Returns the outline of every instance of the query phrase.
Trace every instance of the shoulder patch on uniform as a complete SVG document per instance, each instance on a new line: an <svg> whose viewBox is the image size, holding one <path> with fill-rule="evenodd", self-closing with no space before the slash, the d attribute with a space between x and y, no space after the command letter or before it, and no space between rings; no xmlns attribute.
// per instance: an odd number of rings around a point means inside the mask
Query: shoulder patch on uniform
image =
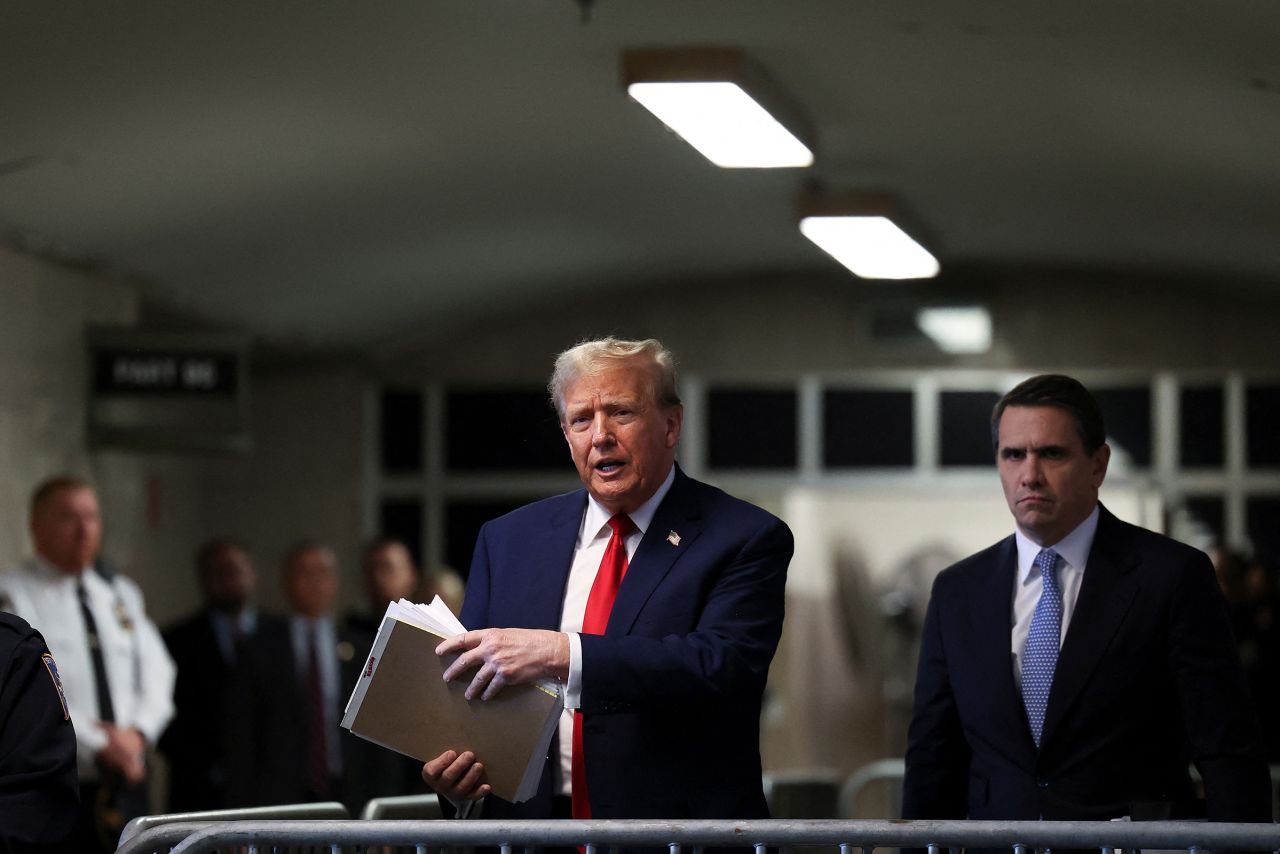
<svg viewBox="0 0 1280 854"><path fill-rule="evenodd" d="M42 658L43 662L50 676L59 698L64 715L64 720L70 720L69 710L67 704L65 694L56 663L53 657L50 653L43 653Z"/></svg>

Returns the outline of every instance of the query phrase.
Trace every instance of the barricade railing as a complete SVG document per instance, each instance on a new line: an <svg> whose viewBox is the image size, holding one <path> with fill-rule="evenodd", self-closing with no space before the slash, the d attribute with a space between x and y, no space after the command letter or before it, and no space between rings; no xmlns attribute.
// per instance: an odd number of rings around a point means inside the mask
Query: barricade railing
<svg viewBox="0 0 1280 854"><path fill-rule="evenodd" d="M1141 849L1179 849L1195 854L1209 850L1280 851L1280 825L1175 821L1161 822L1067 822L811 820L707 821L485 821L279 821L184 822L154 827L125 842L117 854L170 851L174 854L208 854L221 850L240 850L255 854L279 848L328 848L331 852L387 846L411 847L422 853L445 847L493 846L508 854L527 848L585 846L587 854L604 854L612 847L666 848L672 854L695 853L706 847L753 847L757 854L765 854L767 848L838 846L842 854L868 854L878 848L927 848L931 854L945 854L948 848L1003 848L1014 854L1031 854L1045 848L1098 849L1102 854Z"/></svg>
<svg viewBox="0 0 1280 854"><path fill-rule="evenodd" d="M352 817L345 805L336 801L329 801L217 810L198 811L140 816L129 821L123 829L120 841L122 846L136 835L168 825L197 823L203 825L231 820L252 821L348 819ZM176 842L185 838L185 834L171 836Z"/></svg>

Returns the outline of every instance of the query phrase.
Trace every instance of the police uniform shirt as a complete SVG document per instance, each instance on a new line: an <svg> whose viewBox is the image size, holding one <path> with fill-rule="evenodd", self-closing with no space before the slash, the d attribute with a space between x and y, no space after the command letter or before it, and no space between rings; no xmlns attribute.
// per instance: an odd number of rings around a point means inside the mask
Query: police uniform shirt
<svg viewBox="0 0 1280 854"><path fill-rule="evenodd" d="M100 640L116 726L137 728L149 744L154 744L172 717L175 668L157 629L145 614L143 596L135 583L119 574L108 580L95 570L87 568L79 577L60 570L38 557L20 567L0 575L0 601L7 598L8 608L31 623L44 637L59 666L77 740L79 774L83 782L99 779L94 756L107 745L107 737L96 724L100 719L92 660L77 590L77 581L82 579Z"/></svg>
<svg viewBox="0 0 1280 854"><path fill-rule="evenodd" d="M58 663L53 659L39 633L17 616L0 612L0 851L21 851L62 841L74 826L79 802L76 766L76 739L59 681Z"/></svg>

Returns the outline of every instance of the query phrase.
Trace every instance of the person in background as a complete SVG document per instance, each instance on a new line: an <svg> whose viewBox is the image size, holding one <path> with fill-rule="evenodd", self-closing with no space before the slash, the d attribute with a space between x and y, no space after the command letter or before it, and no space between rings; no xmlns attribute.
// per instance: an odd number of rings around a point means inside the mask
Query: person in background
<svg viewBox="0 0 1280 854"><path fill-rule="evenodd" d="M342 800L343 754L339 720L351 687L342 685L342 665L356 656L352 644L338 632L333 613L338 589L337 560L331 548L316 541L304 541L289 549L283 563L282 587L289 609L286 644L269 669L258 668L260 682L265 671L266 681L259 690L273 693L280 700L272 703L276 713L268 731L274 733L274 753L282 758L269 773L281 775L276 802L294 802Z"/></svg>
<svg viewBox="0 0 1280 854"><path fill-rule="evenodd" d="M559 355L549 388L566 442L584 488L525 506L484 525L476 543L461 620L470 630L438 645L437 654L459 653L444 678L466 682L465 694L475 702L490 700L507 686L551 677L565 684L565 712L534 798L516 805L491 796L483 764L470 752L447 751L424 765L423 778L445 797L464 804L483 798L485 818L764 818L769 815L762 788L759 732L761 705L768 669L782 630L786 571L794 548L788 526L765 511L685 475L674 460L683 421L672 355L657 340L627 341L610 338L583 343Z"/></svg>
<svg viewBox="0 0 1280 854"><path fill-rule="evenodd" d="M366 597L373 621L379 623L388 604L403 598L416 602L421 591L422 576L406 545L395 538L381 538L370 543L364 550L361 557L361 573L364 580Z"/></svg>
<svg viewBox="0 0 1280 854"><path fill-rule="evenodd" d="M30 532L36 556L21 566L0 575L0 607L24 618L43 635L58 663L76 736L81 805L74 846L81 851L114 851L125 822L148 811L148 752L172 717L175 668L160 635L146 613L142 592L134 582L110 569L100 559L102 522L97 494L87 481L68 474L47 479L34 490L30 507Z"/></svg>
<svg viewBox="0 0 1280 854"><path fill-rule="evenodd" d="M1233 630L1250 690L1262 725L1263 758L1271 763L1280 762L1280 678L1280 627L1275 619L1280 609L1272 573L1260 558L1247 559L1241 554L1220 547L1214 554L1214 564L1221 587L1231 609Z"/></svg>
<svg viewBox="0 0 1280 854"><path fill-rule="evenodd" d="M388 604L402 598L417 602L421 584L421 575L406 546L394 538L380 538L367 545L362 554L360 563L368 604L368 612L352 612L345 620L345 636L354 649L354 655L342 666L342 689L349 694L358 679L372 647ZM427 790L420 776L421 763L344 731L341 735L345 773L343 798L355 815L371 798L425 793Z"/></svg>
<svg viewBox="0 0 1280 854"><path fill-rule="evenodd" d="M426 584L427 592L426 599L430 599L431 595L438 595L454 614L460 614L464 605L465 593L465 582L459 573L451 567L446 565L440 565L427 576Z"/></svg>
<svg viewBox="0 0 1280 854"><path fill-rule="evenodd" d="M257 805L257 757L246 673L249 659L280 654L261 641L265 637L282 637L283 618L261 612L252 604L258 578L248 551L235 540L219 537L202 544L195 554L195 571L204 599L202 609L164 632L164 639L178 668L174 697L176 715L158 745L170 763L168 811L179 812Z"/></svg>
<svg viewBox="0 0 1280 854"><path fill-rule="evenodd" d="M1219 821L1271 821L1270 784L1259 751L1259 734L1231 632L1228 611L1205 553L1114 517L1098 500L1110 457L1101 411L1092 395L1076 379L1046 374L1020 383L999 401L990 420L998 474L1016 529L1010 537L942 571L935 580L923 632L906 758L903 815L907 819L1086 820L1207 817ZM1205 804L1195 803L1188 763L1194 761L1204 781Z"/></svg>
<svg viewBox="0 0 1280 854"><path fill-rule="evenodd" d="M75 828L79 805L75 734L57 665L40 634L21 618L0 611L0 852L71 852L68 838Z"/></svg>

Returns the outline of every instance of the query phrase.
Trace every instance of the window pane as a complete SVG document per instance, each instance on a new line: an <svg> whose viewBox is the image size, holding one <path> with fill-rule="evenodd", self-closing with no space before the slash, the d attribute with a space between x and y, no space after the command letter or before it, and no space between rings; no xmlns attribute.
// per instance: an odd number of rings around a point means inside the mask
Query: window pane
<svg viewBox="0 0 1280 854"><path fill-rule="evenodd" d="M1248 499L1246 505L1246 514L1247 534L1253 546L1255 556L1266 565L1273 567L1280 563L1280 496L1255 496Z"/></svg>
<svg viewBox="0 0 1280 854"><path fill-rule="evenodd" d="M1221 467L1224 463L1223 411L1224 403L1223 388L1219 385L1199 388L1183 388L1180 393L1180 459L1182 467Z"/></svg>
<svg viewBox="0 0 1280 854"><path fill-rule="evenodd" d="M379 532L381 536L395 538L404 543L418 566L422 567L423 545L422 527L423 509L423 501L414 498L383 500L380 506L379 517Z"/></svg>
<svg viewBox="0 0 1280 854"><path fill-rule="evenodd" d="M558 421L545 392L540 390L471 391L450 391L447 395L446 430L446 457L448 469L457 471L538 470L572 471L572 463Z"/></svg>
<svg viewBox="0 0 1280 854"><path fill-rule="evenodd" d="M1109 442L1114 452L1123 452L1136 467L1150 467L1152 446L1151 429L1151 394L1149 386L1129 388L1103 388L1092 391L1103 413Z"/></svg>
<svg viewBox="0 0 1280 854"><path fill-rule="evenodd" d="M468 576L478 533L483 524L528 503L537 498L450 501L445 508L445 543L444 550L446 563L458 572L464 579Z"/></svg>
<svg viewBox="0 0 1280 854"><path fill-rule="evenodd" d="M798 460L797 441L797 393L793 390L715 389L708 393L707 464L711 469L778 469L795 468Z"/></svg>
<svg viewBox="0 0 1280 854"><path fill-rule="evenodd" d="M380 404L380 452L382 471L389 473L413 473L423 471L423 396L420 391L387 389L382 392Z"/></svg>
<svg viewBox="0 0 1280 854"><path fill-rule="evenodd" d="M1002 396L994 392L942 391L940 400L941 430L940 463L944 466L993 466L995 461L991 438L990 419L993 408Z"/></svg>
<svg viewBox="0 0 1280 854"><path fill-rule="evenodd" d="M1280 442L1276 439L1280 431L1280 386L1270 385L1249 386L1246 392L1247 461L1250 466L1267 467L1280 467Z"/></svg>
<svg viewBox="0 0 1280 854"><path fill-rule="evenodd" d="M823 393L823 462L825 467L909 467L914 465L913 393L908 390L834 390Z"/></svg>

